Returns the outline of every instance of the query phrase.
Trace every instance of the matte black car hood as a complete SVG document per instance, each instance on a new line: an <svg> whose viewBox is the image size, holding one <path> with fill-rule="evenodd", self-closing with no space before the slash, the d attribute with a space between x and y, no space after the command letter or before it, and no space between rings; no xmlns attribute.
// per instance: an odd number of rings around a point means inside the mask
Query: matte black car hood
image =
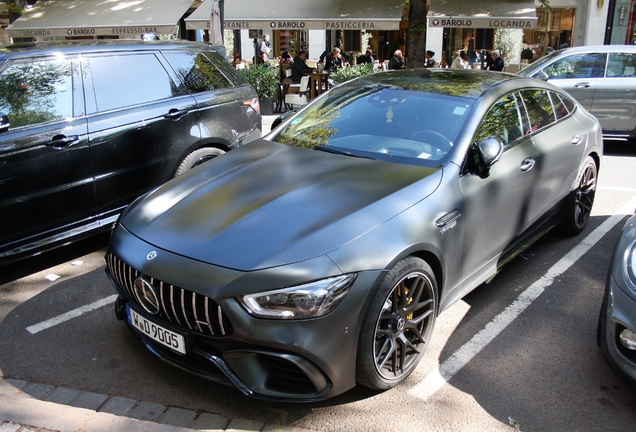
<svg viewBox="0 0 636 432"><path fill-rule="evenodd" d="M157 247L198 260L224 267L247 271L282 265L309 259L327 253L360 236L398 214L433 192L440 182L442 170L331 154L259 140L193 170L161 187L129 209L122 221L124 227L140 238ZM430 176L426 182L415 183Z"/></svg>

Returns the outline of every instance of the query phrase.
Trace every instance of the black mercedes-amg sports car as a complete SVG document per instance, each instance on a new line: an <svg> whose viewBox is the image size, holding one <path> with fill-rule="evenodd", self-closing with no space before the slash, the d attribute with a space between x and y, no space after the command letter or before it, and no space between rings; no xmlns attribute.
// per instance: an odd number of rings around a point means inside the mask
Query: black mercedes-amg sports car
<svg viewBox="0 0 636 432"><path fill-rule="evenodd" d="M331 397L360 384L376 389L388 389L400 383L414 370L427 349L438 313L496 274L500 266L553 225L572 235L583 230L590 216L602 148L600 123L560 89L537 79L492 72L425 69L393 71L365 76L331 89L288 118L269 135L188 172L133 202L117 223L106 257L108 274L119 295L115 310L150 351L168 362L205 377L234 386L247 395L268 399L312 401Z"/></svg>

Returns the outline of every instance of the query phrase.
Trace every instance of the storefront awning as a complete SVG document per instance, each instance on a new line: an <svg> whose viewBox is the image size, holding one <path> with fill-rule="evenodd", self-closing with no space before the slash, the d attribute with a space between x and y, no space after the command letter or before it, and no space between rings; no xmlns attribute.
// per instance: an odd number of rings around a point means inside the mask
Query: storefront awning
<svg viewBox="0 0 636 432"><path fill-rule="evenodd" d="M404 7L405 0L280 0L270 1L238 0L224 0L224 29L272 29L276 30L285 29L299 30L318 29L353 30L398 30ZM187 29L208 29L212 0L206 1L185 20Z"/></svg>
<svg viewBox="0 0 636 432"><path fill-rule="evenodd" d="M35 37L40 38L74 36L126 36L141 35L145 33L168 34L175 33L176 25L192 4L194 0L62 0L50 1L40 0L28 11L5 29L11 37Z"/></svg>
<svg viewBox="0 0 636 432"><path fill-rule="evenodd" d="M537 20L534 0L431 0L427 19L429 28L450 27L476 28L532 29L536 27Z"/></svg>

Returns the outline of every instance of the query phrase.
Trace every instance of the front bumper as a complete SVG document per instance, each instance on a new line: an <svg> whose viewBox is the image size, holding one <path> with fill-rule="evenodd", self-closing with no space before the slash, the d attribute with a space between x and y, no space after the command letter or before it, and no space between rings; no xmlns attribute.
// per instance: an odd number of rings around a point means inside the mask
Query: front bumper
<svg viewBox="0 0 636 432"><path fill-rule="evenodd" d="M636 332L636 301L626 293L617 283L613 276L609 276L607 283L607 307L605 319L605 326L600 330L605 332L605 336L607 344L604 351L614 366L634 381L636 382L636 351L629 350L622 345L619 339L620 333L626 328Z"/></svg>
<svg viewBox="0 0 636 432"><path fill-rule="evenodd" d="M182 355L149 338L128 324L133 332L151 352L169 363L210 380L234 386L248 396L285 401L315 401L335 396L355 386L355 371L358 336L371 289L381 277L382 271L361 272L340 305L328 315L310 320L283 320L261 319L251 316L234 298L251 287L252 292L285 286L291 274L305 282L315 276L324 277L335 271L321 261L313 267L305 263L254 272L238 272L191 260L153 247L133 236L120 226L115 230L107 256L107 273L119 295L116 305L117 318L124 320L126 304L147 319L185 337L186 354ZM152 315L142 308L130 287L138 276L144 277L160 292L159 285L168 295L158 294L169 313ZM150 260L146 257L154 250L157 257Z"/></svg>

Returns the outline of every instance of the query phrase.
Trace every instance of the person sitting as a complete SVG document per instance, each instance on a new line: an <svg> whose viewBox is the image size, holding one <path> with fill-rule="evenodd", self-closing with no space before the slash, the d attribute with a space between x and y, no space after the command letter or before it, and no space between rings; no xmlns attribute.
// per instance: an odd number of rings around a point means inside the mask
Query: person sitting
<svg viewBox="0 0 636 432"><path fill-rule="evenodd" d="M369 63L373 64L374 63L374 59L371 50L367 50L364 56L361 57L361 61L359 61L360 64L364 64Z"/></svg>
<svg viewBox="0 0 636 432"><path fill-rule="evenodd" d="M341 50L335 46L332 53L326 56L325 65L324 71L329 72L335 72L339 69L343 67L343 64L341 54Z"/></svg>
<svg viewBox="0 0 636 432"><path fill-rule="evenodd" d="M253 60L255 60L254 63L257 64L263 64L268 63L269 59L267 53L263 52L262 52Z"/></svg>
<svg viewBox="0 0 636 432"><path fill-rule="evenodd" d="M306 51L300 51L298 55L294 59L291 67L292 73L292 83L300 83L302 76L308 73L312 73L314 70L308 66L307 67L306 60Z"/></svg>
<svg viewBox="0 0 636 432"><path fill-rule="evenodd" d="M435 52L428 49L425 53L425 63L424 67L427 68L434 68L436 64L436 62L434 58Z"/></svg>
<svg viewBox="0 0 636 432"><path fill-rule="evenodd" d="M504 67L504 60L501 58L499 50L496 49L491 52L492 62L489 66L489 70L494 71L503 71Z"/></svg>
<svg viewBox="0 0 636 432"><path fill-rule="evenodd" d="M395 70L405 68L405 61L404 56L401 50L400 51L399 49L394 52L393 56L389 59L388 68L390 70Z"/></svg>
<svg viewBox="0 0 636 432"><path fill-rule="evenodd" d="M461 50L453 61L450 67L452 69L470 69L470 65L468 60L468 56L464 50Z"/></svg>
<svg viewBox="0 0 636 432"><path fill-rule="evenodd" d="M288 51L283 51L281 55L280 62L280 64L292 64L294 60L292 58Z"/></svg>
<svg viewBox="0 0 636 432"><path fill-rule="evenodd" d="M243 63L243 60L242 60L238 51L233 51L233 58L232 65L236 67L239 64Z"/></svg>

